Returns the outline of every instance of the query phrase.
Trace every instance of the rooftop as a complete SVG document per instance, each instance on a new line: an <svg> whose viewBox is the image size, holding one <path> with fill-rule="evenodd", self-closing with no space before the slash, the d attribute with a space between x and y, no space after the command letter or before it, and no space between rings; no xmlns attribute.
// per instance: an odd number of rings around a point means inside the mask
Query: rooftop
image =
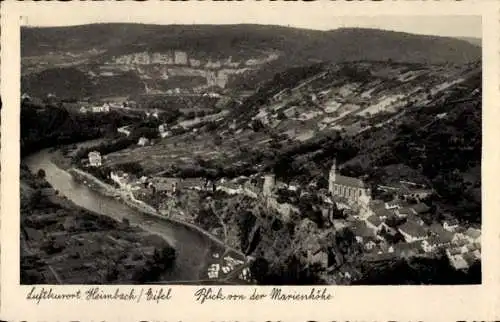
<svg viewBox="0 0 500 322"><path fill-rule="evenodd" d="M443 222L446 223L448 225L452 226L457 225L459 224L458 220L455 218L451 218L447 219Z"/></svg>
<svg viewBox="0 0 500 322"><path fill-rule="evenodd" d="M408 220L407 222L399 227L400 230L405 233L413 237L425 237L426 235L426 230L421 226L419 224L412 220Z"/></svg>
<svg viewBox="0 0 500 322"><path fill-rule="evenodd" d="M365 185L363 181L357 178L344 176L340 175L336 175L335 182L335 183L340 185L358 188L365 188Z"/></svg>
<svg viewBox="0 0 500 322"><path fill-rule="evenodd" d="M424 203L419 203L411 207L416 213L424 213L429 211L431 209Z"/></svg>
<svg viewBox="0 0 500 322"><path fill-rule="evenodd" d="M373 215L371 216L366 220L375 226L377 227L382 224L382 220L377 216L375 215Z"/></svg>
<svg viewBox="0 0 500 322"><path fill-rule="evenodd" d="M481 230L473 228L468 228L464 235L466 235L474 239L481 237Z"/></svg>
<svg viewBox="0 0 500 322"><path fill-rule="evenodd" d="M441 242L446 243L451 242L453 238L453 234L450 232L445 230L440 224L436 223L435 223L430 226L430 232L437 236Z"/></svg>
<svg viewBox="0 0 500 322"><path fill-rule="evenodd" d="M355 235L362 237L370 237L374 236L374 235L371 229L368 228L364 222L360 221L356 221L352 226L351 228Z"/></svg>

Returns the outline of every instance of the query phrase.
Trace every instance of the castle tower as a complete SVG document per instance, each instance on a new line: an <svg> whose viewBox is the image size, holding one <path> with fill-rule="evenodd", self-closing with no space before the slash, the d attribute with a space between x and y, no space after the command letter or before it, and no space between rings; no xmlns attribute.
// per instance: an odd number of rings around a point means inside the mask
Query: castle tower
<svg viewBox="0 0 500 322"><path fill-rule="evenodd" d="M263 195L266 197L271 196L275 183L275 175L273 174L269 174L271 175L266 175L264 178L263 191Z"/></svg>
<svg viewBox="0 0 500 322"><path fill-rule="evenodd" d="M332 193L334 192L334 184L336 180L336 160L334 157L333 162L329 175L329 181L328 179L329 185L329 192Z"/></svg>

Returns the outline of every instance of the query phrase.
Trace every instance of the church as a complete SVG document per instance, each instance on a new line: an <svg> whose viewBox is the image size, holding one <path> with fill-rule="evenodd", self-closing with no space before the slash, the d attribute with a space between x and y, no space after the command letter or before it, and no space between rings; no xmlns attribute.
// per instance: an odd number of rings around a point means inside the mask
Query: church
<svg viewBox="0 0 500 322"><path fill-rule="evenodd" d="M371 199L371 189L360 179L352 177L344 176L337 174L336 160L334 159L329 175L329 193L333 196L337 196L345 198L351 204L356 204L360 206L367 206Z"/></svg>

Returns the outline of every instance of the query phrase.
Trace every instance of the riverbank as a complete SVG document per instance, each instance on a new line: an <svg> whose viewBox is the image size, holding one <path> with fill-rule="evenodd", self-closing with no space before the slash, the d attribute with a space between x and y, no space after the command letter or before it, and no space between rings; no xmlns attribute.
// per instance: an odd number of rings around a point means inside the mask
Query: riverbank
<svg viewBox="0 0 500 322"><path fill-rule="evenodd" d="M56 191L44 177L34 175L27 167L21 167L22 182L21 199L21 233L20 237L21 251L21 284L114 284L153 282L160 281L170 274L170 270L175 264L175 251L167 241L157 235L148 233L138 227L131 226L127 222L104 216L80 207Z"/></svg>
<svg viewBox="0 0 500 322"><path fill-rule="evenodd" d="M202 234L212 241L225 248L226 252L231 251L247 260L247 257L240 251L228 245L209 232L191 223L168 217L162 215L152 207L143 202L132 197L126 193L121 191L102 181L91 174L76 168L72 168L67 171L77 178L85 178L89 183L89 188L108 197L118 197L128 206L138 211L153 217L178 224Z"/></svg>

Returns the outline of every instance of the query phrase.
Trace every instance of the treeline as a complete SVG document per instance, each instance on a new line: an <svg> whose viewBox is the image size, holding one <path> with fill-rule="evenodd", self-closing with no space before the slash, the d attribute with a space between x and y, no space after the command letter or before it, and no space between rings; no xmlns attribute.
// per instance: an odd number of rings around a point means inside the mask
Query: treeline
<svg viewBox="0 0 500 322"><path fill-rule="evenodd" d="M137 122L137 117L125 115L117 112L112 112L104 114L98 114L88 113L84 114L68 110L60 106L39 106L24 102L21 107L21 152L22 156L26 155L45 148L71 144L99 138L110 133L115 133L117 128L128 124L131 122Z"/></svg>

